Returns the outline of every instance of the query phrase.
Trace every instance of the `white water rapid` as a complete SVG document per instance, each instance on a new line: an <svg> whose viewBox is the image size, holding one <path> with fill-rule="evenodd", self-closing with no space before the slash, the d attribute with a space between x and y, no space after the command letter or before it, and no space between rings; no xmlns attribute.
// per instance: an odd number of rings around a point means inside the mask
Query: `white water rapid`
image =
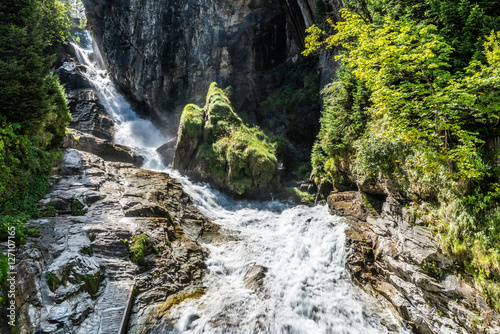
<svg viewBox="0 0 500 334"><path fill-rule="evenodd" d="M97 91L100 99L114 120L116 129L115 142L133 147L145 155L146 161L143 168L167 172L179 179L197 207L215 223L221 226L223 237L213 243L203 244L209 254L207 261L209 272L204 279L205 293L199 298L186 300L172 308L159 333L293 333L297 334L378 333L407 333L390 313L352 283L345 266L345 225L338 217L330 215L325 204L313 207L289 205L275 201L261 203L232 200L205 184L197 184L171 170L166 170L153 149L167 141L150 122L139 118L116 89L103 68L96 65L96 57L91 50L83 50L75 45L80 62L87 66L87 75ZM244 276L250 268L258 269L265 268L265 275L262 285L256 292L245 285Z"/></svg>

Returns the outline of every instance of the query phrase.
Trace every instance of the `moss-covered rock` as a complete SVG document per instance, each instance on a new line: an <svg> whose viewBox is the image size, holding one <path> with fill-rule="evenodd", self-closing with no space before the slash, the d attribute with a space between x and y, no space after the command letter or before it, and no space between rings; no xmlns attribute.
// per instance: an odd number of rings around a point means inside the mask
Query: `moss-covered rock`
<svg viewBox="0 0 500 334"><path fill-rule="evenodd" d="M139 234L131 237L129 251L130 260L135 263L139 265L147 267L147 264L145 260L145 256L151 254L152 246L147 235L143 234Z"/></svg>
<svg viewBox="0 0 500 334"><path fill-rule="evenodd" d="M179 127L176 149L174 156L174 167L182 171L186 168L194 150L196 149L199 144L201 136L203 132L203 125L205 113L203 109L193 104L189 104L185 106L182 114Z"/></svg>
<svg viewBox="0 0 500 334"><path fill-rule="evenodd" d="M213 82L207 93L206 104L203 109L191 104L185 107L181 118L174 162L174 167L197 179L210 182L219 188L235 196L256 197L266 197L279 188L279 174L278 176L280 150L286 147L283 138L267 135L257 127L246 125L233 108L227 94Z"/></svg>

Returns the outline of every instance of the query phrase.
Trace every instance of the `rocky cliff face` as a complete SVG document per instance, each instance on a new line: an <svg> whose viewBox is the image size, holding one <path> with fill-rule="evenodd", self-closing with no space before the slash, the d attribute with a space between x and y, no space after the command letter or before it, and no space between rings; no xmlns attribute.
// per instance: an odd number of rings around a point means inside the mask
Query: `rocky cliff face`
<svg viewBox="0 0 500 334"><path fill-rule="evenodd" d="M500 333L500 320L497 312L488 306L472 279L461 275L461 264L455 263L444 255L430 230L422 222L413 218L409 211L400 205L392 198L384 199L371 197L359 192L346 192L329 195L328 201L332 214L352 217L347 220L351 227L345 232L349 250L347 266L357 284L401 316L414 333L436 334L447 333Z"/></svg>
<svg viewBox="0 0 500 334"><path fill-rule="evenodd" d="M333 9L321 1L307 0L246 0L230 1L226 0L180 1L126 0L117 2L106 0L84 0L90 28L115 79L134 101L147 110L149 115L165 127L170 125L171 134L175 133L182 107L187 101L201 104L210 83L214 81L225 87L231 85L234 89L235 106L238 110L252 112L259 108L259 102L269 95L279 84L274 78L263 74L288 60L298 56L302 48L305 28L314 22L319 2L326 9Z"/></svg>
<svg viewBox="0 0 500 334"><path fill-rule="evenodd" d="M196 239L212 227L211 223L198 212L182 189L180 183L166 174L137 169L131 164L107 162L96 156L85 152L69 149L65 153L59 173L55 173L55 183L52 189L39 204L45 218L30 221L29 226L38 228L39 237L30 238L19 250L19 291L18 295L20 333L104 333L117 332L131 286L135 284L136 294L130 326L132 332L146 332L156 326L150 319L161 315L156 314L170 295L202 292L198 285L204 273L204 254ZM138 235L145 239L140 259L130 252Z"/></svg>
<svg viewBox="0 0 500 334"><path fill-rule="evenodd" d="M39 203L42 218L30 221L27 225L38 230L38 235L28 239L18 250L18 290L16 303L19 333L117 333L130 290L134 286L135 296L128 329L132 333L142 333L154 331L163 324L161 319L172 299L185 299L202 295L201 280L205 272L204 253L197 239L216 237L217 228L194 207L178 181L166 174L139 169L134 165L141 165L143 159L127 147L113 144L109 139L113 136L113 122L100 103L94 90L81 73L86 70L72 57L70 49L62 55L58 72L66 89L73 119L64 144L66 148L62 163L51 175L52 189Z"/></svg>
<svg viewBox="0 0 500 334"><path fill-rule="evenodd" d="M93 87L83 74L86 70L85 66L81 65L76 59L75 50L71 44L66 44L63 50L59 53L58 66L56 72L59 76L62 85L64 86L68 103L72 117L72 121L69 125L69 127L105 140L111 140L114 133L114 125L111 118L100 101Z"/></svg>

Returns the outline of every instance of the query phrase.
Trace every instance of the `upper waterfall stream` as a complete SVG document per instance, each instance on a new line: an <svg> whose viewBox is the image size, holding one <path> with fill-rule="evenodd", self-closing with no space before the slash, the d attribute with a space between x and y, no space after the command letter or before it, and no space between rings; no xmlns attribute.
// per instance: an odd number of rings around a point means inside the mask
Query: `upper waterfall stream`
<svg viewBox="0 0 500 334"><path fill-rule="evenodd" d="M166 171L179 180L194 203L208 218L222 227L223 237L214 242L202 245L208 250L207 264L209 272L204 279L205 293L199 298L186 300L172 307L159 333L307 333L313 334L330 333L401 333L406 332L393 317L390 312L352 283L345 266L345 225L339 217L330 215L326 206L293 206L276 201L256 202L233 200L204 184L193 183L175 171L165 168L154 149L168 141L150 121L139 118L116 88L102 65L99 55L74 45L79 61L87 67L86 75L93 85L101 101L114 121L116 130L114 139L116 143L132 147L146 157L143 168L159 171ZM265 275L257 291L249 289L245 281L245 276L251 268L261 269Z"/></svg>

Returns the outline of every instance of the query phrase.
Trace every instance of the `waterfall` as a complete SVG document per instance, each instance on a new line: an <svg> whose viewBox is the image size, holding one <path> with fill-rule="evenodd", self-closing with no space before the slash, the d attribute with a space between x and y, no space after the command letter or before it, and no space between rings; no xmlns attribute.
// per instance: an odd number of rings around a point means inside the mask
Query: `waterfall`
<svg viewBox="0 0 500 334"><path fill-rule="evenodd" d="M339 217L330 215L327 206L320 205L313 207L288 205L277 201L257 202L234 200L204 184L194 183L174 170L165 169L154 149L166 142L167 138L147 120L140 119L116 88L104 69L97 66L99 56L93 54L91 50L84 50L75 45L79 61L88 67L86 74L94 86L101 101L115 122L116 132L114 139L116 143L133 147L144 155L146 160L143 168L168 172L180 181L196 206L210 219L221 227L221 237L210 243L203 244L208 253L207 265L209 270L204 279L205 293L199 298L188 299L172 307L162 320L163 327L158 329L158 333L305 333L315 334L354 333L407 333L389 311L353 284L345 266L345 225ZM255 290L250 288L244 277L251 268L261 271L263 278Z"/></svg>
<svg viewBox="0 0 500 334"><path fill-rule="evenodd" d="M81 48L78 44L72 43L78 60L81 64L85 65L86 69L83 74L93 86L100 101L114 122L115 130L113 141L118 144L124 145L132 148L145 157L145 163L143 167L147 169L157 170L161 170L165 168L161 158L155 149L171 138L166 138L150 121L140 118L132 109L130 105L116 87L104 65L104 60L99 52L94 52L92 48L86 49Z"/></svg>

